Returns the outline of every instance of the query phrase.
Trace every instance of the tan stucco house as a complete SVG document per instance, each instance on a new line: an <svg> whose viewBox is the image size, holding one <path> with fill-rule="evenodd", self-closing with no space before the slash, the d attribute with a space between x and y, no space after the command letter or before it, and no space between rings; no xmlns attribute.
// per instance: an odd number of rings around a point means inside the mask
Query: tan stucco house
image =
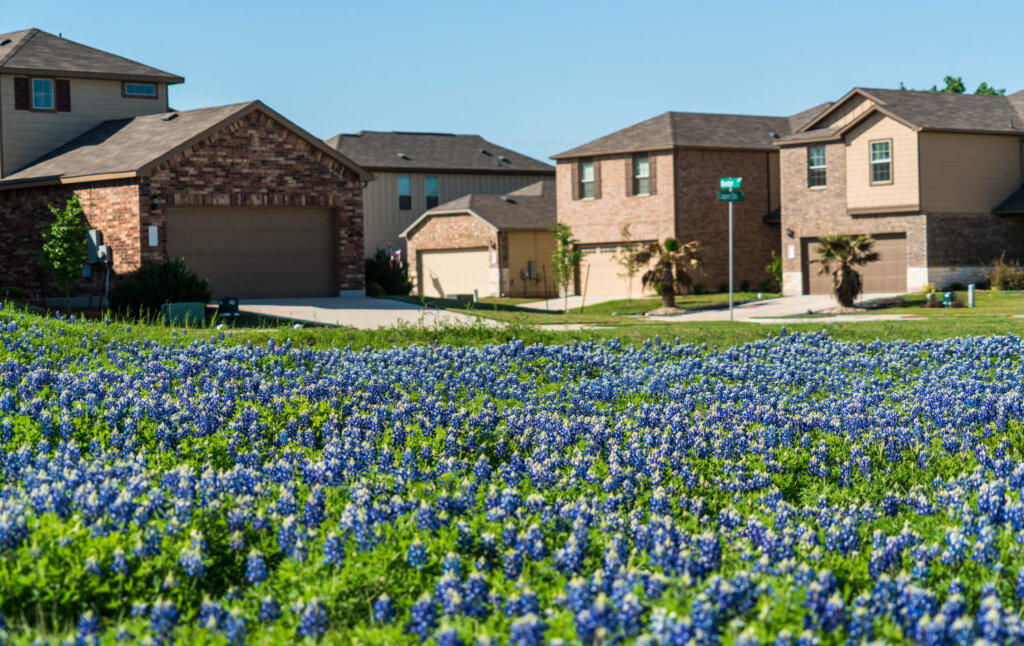
<svg viewBox="0 0 1024 646"><path fill-rule="evenodd" d="M556 248L552 229L555 224L555 182L549 178L503 195L471 194L456 199L425 212L400 235L409 243L410 276L417 294L442 298L458 295L525 297L547 297L557 294L549 264Z"/></svg>
<svg viewBox="0 0 1024 646"><path fill-rule="evenodd" d="M354 134L340 134L327 140L329 145L374 174L375 179L367 185L364 198L365 220L365 256L370 257L379 249L405 249L405 240L399 235L427 210L471 193L501 195L554 176L554 169L549 165L488 141L477 135L433 133L360 131Z"/></svg>
<svg viewBox="0 0 1024 646"><path fill-rule="evenodd" d="M595 295L620 295L641 293L640 272L629 286L617 261L623 247L622 228L629 224L632 240L646 242L674 237L684 242L700 241L704 265L693 280L712 292L728 281L728 230L727 205L716 200L720 177L742 177L746 200L735 204L735 282L737 289L746 280L754 290L770 278L765 269L773 250L779 250L779 153L773 142L796 131L822 107L790 117L774 117L668 112L554 156L557 163L557 219L571 228L584 254L575 290Z"/></svg>
<svg viewBox="0 0 1024 646"><path fill-rule="evenodd" d="M829 234L871 234L881 259L862 268L866 292L901 292L918 290L930 282L940 287L983 280L983 266L1006 252L1009 258L1024 258L1024 92L1005 97L856 88L788 135L774 142L780 151L781 187L781 220L785 294L828 293L830 282L815 263L817 237Z"/></svg>

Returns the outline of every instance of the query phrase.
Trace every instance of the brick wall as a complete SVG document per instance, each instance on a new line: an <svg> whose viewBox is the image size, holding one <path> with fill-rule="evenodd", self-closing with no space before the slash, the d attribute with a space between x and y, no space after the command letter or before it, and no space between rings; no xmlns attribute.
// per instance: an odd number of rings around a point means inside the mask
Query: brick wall
<svg viewBox="0 0 1024 646"><path fill-rule="evenodd" d="M142 246L142 259L160 259L166 256L166 207L171 206L243 206L332 207L337 211L339 228L338 281L341 290L362 290L364 286L362 187L357 174L325 154L262 113L253 112L160 165L141 185L142 213L138 236L151 224L160 227L159 247ZM151 206L154 195L157 199L156 209Z"/></svg>
<svg viewBox="0 0 1024 646"><path fill-rule="evenodd" d="M928 264L940 266L975 266L989 264L1005 252L1008 259L1024 260L1024 216L999 216L987 213L975 214L927 214Z"/></svg>
<svg viewBox="0 0 1024 646"><path fill-rule="evenodd" d="M734 260L735 288L739 289L742 281L748 281L754 291L771 276L764 270L771 260L771 251L779 251L780 231L778 224L764 223L764 217L778 204L779 196L772 191L771 157L779 153L774 152L679 149L675 152L675 223L676 236L681 242L700 241L704 265L693 280L713 291L728 281L728 205L716 199L720 177L742 177L745 201L734 203Z"/></svg>
<svg viewBox="0 0 1024 646"><path fill-rule="evenodd" d="M498 233L475 216L467 214L436 215L427 219L408 234L407 241L410 279L414 286L414 293L418 290L418 275L419 269L418 252L425 250L449 250L487 247L493 249L498 248Z"/></svg>
<svg viewBox="0 0 1024 646"><path fill-rule="evenodd" d="M802 293L802 275L801 239L831 234L859 234L906 233L908 251L907 264L908 270L926 267L927 234L924 214L850 216L847 211L846 192L845 143L838 142L826 145L827 185L823 188L807 188L807 152L804 146L782 147L780 159L783 269L784 273L784 290L787 294ZM791 244L795 250L791 259L787 250ZM787 230L793 230L793 237L789 236Z"/></svg>
<svg viewBox="0 0 1024 646"><path fill-rule="evenodd" d="M105 243L113 248L113 276L130 271L138 266L140 255L139 226L139 187L135 179L121 181L70 186L62 185L0 191L0 285L24 287L30 294L55 294L54 287L37 263L35 255L42 245L41 233L46 223L52 218L47 207L51 205L61 208L74 193L79 196L88 223L103 233ZM97 293L101 286L100 276L96 275L92 280L82 280L76 293Z"/></svg>

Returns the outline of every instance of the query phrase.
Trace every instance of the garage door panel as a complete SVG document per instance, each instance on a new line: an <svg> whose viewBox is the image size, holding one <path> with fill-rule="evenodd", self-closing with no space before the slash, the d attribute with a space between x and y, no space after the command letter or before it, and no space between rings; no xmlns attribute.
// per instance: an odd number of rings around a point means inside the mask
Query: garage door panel
<svg viewBox="0 0 1024 646"><path fill-rule="evenodd" d="M215 298L233 296L241 298L330 296L335 294L335 278L337 270L335 217L330 209L306 208L285 209L224 207L220 208L181 208L168 210L167 239L168 257L181 258L202 277L208 278Z"/></svg>
<svg viewBox="0 0 1024 646"><path fill-rule="evenodd" d="M475 290L479 296L491 295L490 276L490 251L486 248L474 249L423 251L419 253L419 292L425 296L443 298L457 294L472 294Z"/></svg>
<svg viewBox="0 0 1024 646"><path fill-rule="evenodd" d="M857 268L861 275L864 293L906 292L907 242L905 234L880 234L873 236L875 242L873 248L879 255L879 260ZM810 264L810 260L818 258L818 249L820 245L817 238L807 238L802 241L804 262L803 269L805 288L805 293L814 294L827 294L832 292L832 279L830 274L821 274L821 265L817 263Z"/></svg>

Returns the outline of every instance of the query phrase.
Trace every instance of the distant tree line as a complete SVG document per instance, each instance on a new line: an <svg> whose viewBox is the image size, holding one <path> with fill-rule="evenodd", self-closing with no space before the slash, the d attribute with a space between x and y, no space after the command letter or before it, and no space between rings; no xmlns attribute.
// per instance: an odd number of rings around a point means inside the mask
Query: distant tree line
<svg viewBox="0 0 1024 646"><path fill-rule="evenodd" d="M966 93L966 87L963 81L962 77L955 77L947 74L944 79L945 86L940 89L936 84L926 91L941 93L962 94ZM973 94L978 95L1005 96L1006 89L997 89L983 81ZM899 89L905 90L912 89L906 87L902 81Z"/></svg>

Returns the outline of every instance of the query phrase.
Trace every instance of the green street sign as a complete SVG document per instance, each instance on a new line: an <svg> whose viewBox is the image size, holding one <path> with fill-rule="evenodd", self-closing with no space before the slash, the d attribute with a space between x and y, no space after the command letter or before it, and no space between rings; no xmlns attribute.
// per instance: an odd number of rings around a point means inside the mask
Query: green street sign
<svg viewBox="0 0 1024 646"><path fill-rule="evenodd" d="M718 193L718 201L733 202L745 201L745 193L742 191L734 191L720 190Z"/></svg>
<svg viewBox="0 0 1024 646"><path fill-rule="evenodd" d="M742 177L730 177L726 178L720 178L720 189L727 190L731 190L740 189L742 186Z"/></svg>

